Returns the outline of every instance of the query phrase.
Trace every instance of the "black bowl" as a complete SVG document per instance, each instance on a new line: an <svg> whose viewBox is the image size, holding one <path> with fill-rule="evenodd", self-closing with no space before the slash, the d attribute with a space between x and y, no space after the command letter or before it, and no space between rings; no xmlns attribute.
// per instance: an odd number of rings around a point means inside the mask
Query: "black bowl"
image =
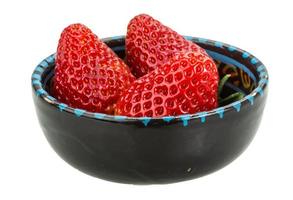
<svg viewBox="0 0 293 200"><path fill-rule="evenodd" d="M133 118L122 116L115 116L88 112L84 110L71 108L65 104L59 102L49 94L50 80L54 74L55 56L51 55L40 63L36 68L32 76L33 99L40 124L47 139L55 151L69 164L86 173L100 178L117 182L139 184L150 184L169 183L192 179L211 173L227 165L243 152L253 138L259 125L265 105L267 94L268 75L265 67L259 60L250 54L233 46L205 39L192 37L185 37L206 49L209 54L218 64L220 76L231 72L232 77L224 88L224 96L236 91L244 93L245 97L239 101L230 104L207 112L179 116L158 118ZM103 39L120 57L124 58L124 36Z"/></svg>

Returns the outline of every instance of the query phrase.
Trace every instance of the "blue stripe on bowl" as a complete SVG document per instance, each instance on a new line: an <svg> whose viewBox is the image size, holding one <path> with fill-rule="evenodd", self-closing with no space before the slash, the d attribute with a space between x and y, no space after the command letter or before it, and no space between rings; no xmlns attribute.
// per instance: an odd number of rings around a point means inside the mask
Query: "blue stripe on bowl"
<svg viewBox="0 0 293 200"><path fill-rule="evenodd" d="M34 70L41 73L45 70L40 66L39 66Z"/></svg>
<svg viewBox="0 0 293 200"><path fill-rule="evenodd" d="M50 56L45 59L48 63L54 63L55 61L55 54L54 54Z"/></svg>
<svg viewBox="0 0 293 200"><path fill-rule="evenodd" d="M250 64L254 64L258 63L258 60L256 58L252 58L250 62L252 63Z"/></svg>
<svg viewBox="0 0 293 200"><path fill-rule="evenodd" d="M33 79L32 84L35 85L41 86L41 84L40 80L34 80Z"/></svg>
<svg viewBox="0 0 293 200"><path fill-rule="evenodd" d="M190 115L183 115L179 116L183 123L183 126L187 126L188 124L188 122L190 119L191 118Z"/></svg>
<svg viewBox="0 0 293 200"><path fill-rule="evenodd" d="M263 71L259 73L259 75L262 79L263 78L267 76L267 73Z"/></svg>
<svg viewBox="0 0 293 200"><path fill-rule="evenodd" d="M183 37L187 40L191 40L190 41L194 38L191 36L185 36Z"/></svg>
<svg viewBox="0 0 293 200"><path fill-rule="evenodd" d="M104 42L108 42L113 40L114 38L116 40L125 39L125 36L123 35L117 35L119 36L114 36L106 38L103 38L102 41Z"/></svg>
<svg viewBox="0 0 293 200"><path fill-rule="evenodd" d="M44 94L48 94L47 93L44 89L40 88L42 89L37 89L36 91L36 95L39 96Z"/></svg>
<svg viewBox="0 0 293 200"><path fill-rule="evenodd" d="M39 65L43 67L44 68L48 67L48 62L45 60L43 60Z"/></svg>
<svg viewBox="0 0 293 200"><path fill-rule="evenodd" d="M237 101L235 102L233 102L232 105L236 110L238 112L240 112L241 106L241 102Z"/></svg>
<svg viewBox="0 0 293 200"><path fill-rule="evenodd" d="M94 113L94 117L97 119L104 119L106 115L107 114L98 113Z"/></svg>
<svg viewBox="0 0 293 200"><path fill-rule="evenodd" d="M250 104L253 105L254 103L254 96L250 95L247 95L245 98L249 100Z"/></svg>
<svg viewBox="0 0 293 200"><path fill-rule="evenodd" d="M207 112L201 112L197 113L197 114L203 124L206 120Z"/></svg>
<svg viewBox="0 0 293 200"><path fill-rule="evenodd" d="M236 50L237 48L233 46L229 46L228 49L231 53L232 52Z"/></svg>
<svg viewBox="0 0 293 200"><path fill-rule="evenodd" d="M143 117L139 118L140 122L141 120L142 122L146 127L148 124L151 120L151 118L149 117Z"/></svg>
<svg viewBox="0 0 293 200"><path fill-rule="evenodd" d="M127 117L125 116L115 115L114 118L115 119L118 121L122 121L121 122L125 120Z"/></svg>
<svg viewBox="0 0 293 200"><path fill-rule="evenodd" d="M124 38L124 36L122 35L117 35L119 36L115 36L111 37L111 40L119 40Z"/></svg>
<svg viewBox="0 0 293 200"><path fill-rule="evenodd" d="M220 107L221 108L218 108L214 111L217 113L221 119L224 117L224 108Z"/></svg>
<svg viewBox="0 0 293 200"><path fill-rule="evenodd" d="M47 96L46 96L49 100L54 101L55 101L57 100L53 97L49 95Z"/></svg>
<svg viewBox="0 0 293 200"><path fill-rule="evenodd" d="M198 42L203 43L207 43L209 41L207 39L203 38L198 38Z"/></svg>
<svg viewBox="0 0 293 200"><path fill-rule="evenodd" d="M245 72L246 72L249 77L255 81L256 81L256 77L254 75L247 67L235 60L229 57L218 53L213 51L207 50L206 50L209 55L214 59L224 62L224 63L233 65L241 69Z"/></svg>
<svg viewBox="0 0 293 200"><path fill-rule="evenodd" d="M58 107L60 111L64 111L63 110L68 107L68 105L63 103L60 103L59 105L58 103Z"/></svg>
<svg viewBox="0 0 293 200"><path fill-rule="evenodd" d="M82 109L74 109L74 113L77 117L81 117L86 111Z"/></svg>
<svg viewBox="0 0 293 200"><path fill-rule="evenodd" d="M32 78L39 79L40 81L41 77L39 74L35 74L35 72L32 76Z"/></svg>
<svg viewBox="0 0 293 200"><path fill-rule="evenodd" d="M162 118L165 122L169 122L174 119L174 116L165 116L167 117L162 117Z"/></svg>
<svg viewBox="0 0 293 200"><path fill-rule="evenodd" d="M264 78L262 78L259 82L259 84L267 84L268 82L268 80Z"/></svg>
<svg viewBox="0 0 293 200"><path fill-rule="evenodd" d="M263 65L259 65L261 66L257 67L257 71L260 72L264 70L265 68L265 66Z"/></svg>
<svg viewBox="0 0 293 200"><path fill-rule="evenodd" d="M222 48L223 47L223 43L218 41L216 41L215 44L216 47Z"/></svg>
<svg viewBox="0 0 293 200"><path fill-rule="evenodd" d="M243 52L242 57L243 58L245 59L249 57L249 53L245 52Z"/></svg>
<svg viewBox="0 0 293 200"><path fill-rule="evenodd" d="M261 95L262 96L263 96L263 92L262 88L258 87L257 87L255 91Z"/></svg>

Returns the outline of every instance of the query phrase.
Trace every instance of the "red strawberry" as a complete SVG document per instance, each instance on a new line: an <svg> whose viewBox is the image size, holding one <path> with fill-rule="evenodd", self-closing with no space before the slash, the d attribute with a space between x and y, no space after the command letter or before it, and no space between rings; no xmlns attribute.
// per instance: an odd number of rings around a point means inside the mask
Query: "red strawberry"
<svg viewBox="0 0 293 200"><path fill-rule="evenodd" d="M134 81L134 78L126 64L105 44L88 28L81 24L73 24L64 29L61 35L57 51L55 74L53 81L53 89L52 91L56 98L62 102L76 108L79 108L94 112L113 113L113 107L118 98L125 89L129 87L130 83Z"/></svg>
<svg viewBox="0 0 293 200"><path fill-rule="evenodd" d="M128 25L127 33L126 38L126 59L127 63L131 69L132 73L137 77L141 77L154 69L163 65L171 58L176 54L181 52L194 51L199 51L203 54L207 53L200 47L192 42L188 41L182 36L177 33L168 27L165 26L158 21L149 16L150 15L142 14L133 18Z"/></svg>
<svg viewBox="0 0 293 200"><path fill-rule="evenodd" d="M211 110L217 107L218 103L217 99L218 83L219 79L216 65L210 57L198 51L177 54L166 64L157 68L148 74L134 81L130 88L126 91L123 94L116 104L115 114L138 117L144 116L149 117L174 116L184 114Z"/></svg>

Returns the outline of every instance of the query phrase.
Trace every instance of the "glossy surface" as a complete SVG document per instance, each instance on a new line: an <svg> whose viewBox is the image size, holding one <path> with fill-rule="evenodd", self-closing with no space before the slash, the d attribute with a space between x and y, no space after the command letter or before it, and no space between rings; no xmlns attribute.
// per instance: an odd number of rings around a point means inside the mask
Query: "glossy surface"
<svg viewBox="0 0 293 200"><path fill-rule="evenodd" d="M197 38L187 37L207 50L212 57L218 61L220 76L231 71L235 75L225 87L225 95L239 89L246 94L245 98L239 101L211 111L189 115L154 119L144 118L129 118L121 116L110 116L97 113L92 113L79 109L74 109L57 101L49 95L50 79L53 75L54 69L54 56L49 57L38 66L32 76L33 97L40 124L47 139L56 152L67 162L76 168L88 174L104 179L118 182L140 184L155 184L176 182L196 178L220 169L235 159L249 145L255 134L261 119L267 95L267 72L261 62L251 55L247 57L242 56L245 52L232 46L218 42ZM104 40L123 58L124 40L121 36Z"/></svg>
<svg viewBox="0 0 293 200"><path fill-rule="evenodd" d="M150 117L174 116L192 113L207 111L214 109L218 107L218 85L219 77L216 64L214 62L210 57L199 52L188 52L184 53L180 53L172 58L169 63L157 68L140 78L134 81L128 89L123 94L116 103L115 113L119 115L138 117L145 116Z"/></svg>
<svg viewBox="0 0 293 200"><path fill-rule="evenodd" d="M114 114L114 104L121 95L124 90L135 80L128 67L124 62L87 27L82 24L71 24L63 30L58 43L56 58L55 74L52 83L51 91L55 98L64 103L76 108L88 110L94 112L99 112L111 114Z"/></svg>
<svg viewBox="0 0 293 200"><path fill-rule="evenodd" d="M146 14L140 14L131 19L129 23L127 28L127 32L125 41L126 51L126 61L130 68L132 73L137 77L140 77L161 66L168 62L174 55L181 52L182 53L190 51L199 52L206 56L206 52L196 44L189 41L185 40L185 38L170 28L164 25L157 20Z"/></svg>

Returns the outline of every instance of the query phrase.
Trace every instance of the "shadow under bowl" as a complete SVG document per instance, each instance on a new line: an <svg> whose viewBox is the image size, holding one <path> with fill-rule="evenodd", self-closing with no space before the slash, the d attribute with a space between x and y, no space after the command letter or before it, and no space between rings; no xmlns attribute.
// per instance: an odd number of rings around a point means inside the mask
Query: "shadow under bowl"
<svg viewBox="0 0 293 200"><path fill-rule="evenodd" d="M81 171L93 176L116 182L138 184L157 184L177 182L196 178L213 172L225 166L231 162L243 152L252 140L260 123L267 95L268 74L263 64L256 58L249 53L233 46L219 42L195 37L185 37L207 50L208 54L215 60L221 77L229 72L232 76L224 88L223 95L228 95L236 91L244 93L245 97L241 100L210 111L186 115L158 118L131 118L123 116L114 116L97 113L88 112L84 110L72 108L58 101L49 93L50 81L54 74L55 60L54 54L42 61L33 72L32 78L33 98L39 122L46 137L53 149L68 163ZM125 55L124 36L103 39L122 59Z"/></svg>

